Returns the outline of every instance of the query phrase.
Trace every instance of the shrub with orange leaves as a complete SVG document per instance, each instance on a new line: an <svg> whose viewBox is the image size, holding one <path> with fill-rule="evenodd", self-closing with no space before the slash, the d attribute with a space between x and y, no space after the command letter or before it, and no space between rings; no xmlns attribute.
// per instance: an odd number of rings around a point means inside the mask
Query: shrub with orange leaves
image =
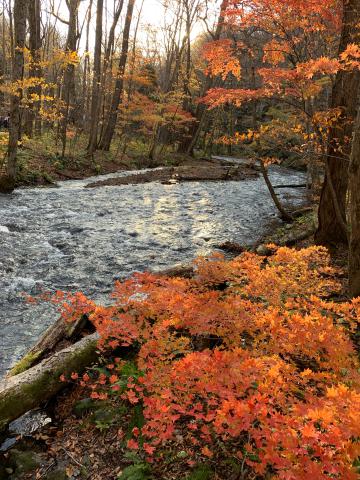
<svg viewBox="0 0 360 480"><path fill-rule="evenodd" d="M340 288L326 250L317 246L299 250L271 246L273 254L266 258L247 252L228 262L219 255L195 260L193 279L169 278L148 273L138 274L115 286L112 306L100 306L77 295L67 303L63 314L73 320L76 314L87 313L100 335L99 347L105 351L126 347L135 349L138 374L127 377L125 384L121 372L124 361L116 359L95 380L88 377L81 382L88 384L97 399L119 394L132 404L142 404L145 423L128 443L129 448L143 450L145 457L157 461L160 450L176 441L190 458L236 457L259 478L300 479L355 479L359 476L354 465L360 453L360 382L359 365L355 346L351 339L359 327L360 299L342 303L333 301L332 297Z"/></svg>

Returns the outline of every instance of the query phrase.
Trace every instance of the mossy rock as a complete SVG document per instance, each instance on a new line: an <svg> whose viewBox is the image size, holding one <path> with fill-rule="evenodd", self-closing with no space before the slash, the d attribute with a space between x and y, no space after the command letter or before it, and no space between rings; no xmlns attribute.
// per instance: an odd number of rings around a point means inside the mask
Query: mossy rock
<svg viewBox="0 0 360 480"><path fill-rule="evenodd" d="M7 175L2 175L4 176L0 176L0 193L11 193L15 188L15 180L11 177Z"/></svg>
<svg viewBox="0 0 360 480"><path fill-rule="evenodd" d="M30 451L21 451L16 449L12 449L10 453L9 461L9 465L13 468L16 475L33 471L34 470L39 467L42 461L40 456L36 452Z"/></svg>

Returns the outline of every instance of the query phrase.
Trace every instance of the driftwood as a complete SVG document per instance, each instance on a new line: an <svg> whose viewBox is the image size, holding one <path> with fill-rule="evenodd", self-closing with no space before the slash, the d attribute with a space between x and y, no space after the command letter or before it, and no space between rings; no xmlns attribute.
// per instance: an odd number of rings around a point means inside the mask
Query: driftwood
<svg viewBox="0 0 360 480"><path fill-rule="evenodd" d="M86 316L82 316L77 321L70 323L66 323L61 317L52 325L47 329L40 339L14 366L9 372L8 376L13 376L23 372L35 364L40 362L44 357L56 351L58 346L62 341L67 340L74 342L88 323L88 320Z"/></svg>
<svg viewBox="0 0 360 480"><path fill-rule="evenodd" d="M74 371L80 373L95 360L97 356L96 351L98 338L98 334L94 333L85 337L79 341L72 345L55 353L50 357L20 374L5 379L0 382L0 432L13 420L30 410L42 404L51 398L60 391L64 384L58 378L63 374L68 377Z"/></svg>

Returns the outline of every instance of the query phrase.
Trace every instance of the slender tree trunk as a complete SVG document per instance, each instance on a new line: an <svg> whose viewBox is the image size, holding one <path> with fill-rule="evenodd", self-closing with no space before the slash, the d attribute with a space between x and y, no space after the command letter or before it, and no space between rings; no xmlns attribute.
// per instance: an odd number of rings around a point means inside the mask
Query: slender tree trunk
<svg viewBox="0 0 360 480"><path fill-rule="evenodd" d="M356 297L360 296L360 187L360 105L359 107L356 122L354 127L354 131L349 169L349 188L350 208L349 221L350 219L349 250L349 287L351 296Z"/></svg>
<svg viewBox="0 0 360 480"><path fill-rule="evenodd" d="M67 138L66 138L69 115L71 98L73 96L75 85L75 67L73 63L68 63L65 68L62 91L61 95L64 105L62 109L62 118L60 124L60 135L62 143L62 157L66 156L65 155ZM79 3L80 0L68 0L67 4L69 11L68 32L66 44L66 52L69 53L76 51L77 47L77 18Z"/></svg>
<svg viewBox="0 0 360 480"><path fill-rule="evenodd" d="M276 193L268 175L267 169L266 168L262 159L258 159L260 164L260 168L264 179L267 186L270 194L275 205L279 212L282 219L283 220L287 222L291 222L294 220L293 219L290 214L286 212L286 211L283 207Z"/></svg>
<svg viewBox="0 0 360 480"><path fill-rule="evenodd" d="M29 36L30 52L31 57L29 71L29 78L40 79L42 75L42 70L40 64L41 35L40 26L40 0L30 0L28 4ZM41 121L39 114L41 103L41 94L42 90L40 80L37 85L30 87L28 91L29 103L29 107L26 113L25 132L30 138L33 134L33 130L34 122L35 120L35 128L37 136L41 134Z"/></svg>
<svg viewBox="0 0 360 480"><path fill-rule="evenodd" d="M27 11L27 6L28 0L14 0L14 39L15 47L12 71L12 81L15 82L23 80L24 60L24 54L26 27L26 15L23 13ZM15 95L11 95L10 112L10 120L9 137L8 150L7 173L11 180L15 181L16 171L16 167L17 145L19 137L19 133L21 120L20 113L20 105L22 90L19 88Z"/></svg>
<svg viewBox="0 0 360 480"><path fill-rule="evenodd" d="M0 56L1 56L0 61L0 84L4 83L4 77L7 72L6 63L6 33L5 28L6 30L5 9L4 0L3 0L2 5L2 44ZM0 108L3 108L5 104L5 96L4 92L0 92Z"/></svg>
<svg viewBox="0 0 360 480"><path fill-rule="evenodd" d="M106 88L107 73L110 63L112 53L114 48L115 38L115 31L123 8L124 0L119 0L117 7L115 11L113 20L112 24L110 28L109 35L104 55L101 82L101 92L102 104L99 108L103 111L105 105L107 96L105 92ZM103 130L103 126L104 118L102 114L100 135L102 138Z"/></svg>
<svg viewBox="0 0 360 480"><path fill-rule="evenodd" d="M101 67L101 51L102 33L103 11L103 0L98 0L97 3L96 30L95 47L94 60L93 75L92 98L91 106L90 127L89 143L88 148L88 153L92 155L97 148L98 126L100 102Z"/></svg>
<svg viewBox="0 0 360 480"><path fill-rule="evenodd" d="M90 77L90 70L89 47L90 21L91 21L93 0L90 0L89 6L87 12L86 32L85 49L85 54L83 74L82 85L82 122L83 128L87 128L87 124L89 116L90 104L90 94L88 86L88 80Z"/></svg>
<svg viewBox="0 0 360 480"><path fill-rule="evenodd" d="M348 183L348 160L351 146L347 144L347 139L352 137L353 123L356 116L357 102L357 94L360 83L360 73L357 69L349 72L341 71L337 74L332 93L331 108L343 108L343 116L331 130L329 139L328 154L326 160L326 173L321 195L318 214L319 226L314 238L317 244L347 243L348 239L346 228L346 198ZM360 7L360 0L343 0L343 24L339 49L342 53L350 43L358 43L359 39Z"/></svg>
<svg viewBox="0 0 360 480"><path fill-rule="evenodd" d="M13 22L13 12L11 6L11 0L9 0L8 7L9 23L10 43L10 53L12 65L13 65L14 61L15 48L14 44L15 38ZM14 7L14 11L15 13L15 9Z"/></svg>
<svg viewBox="0 0 360 480"><path fill-rule="evenodd" d="M135 2L135 0L129 0L125 22L123 36L121 53L117 73L117 77L115 83L115 88L111 104L107 123L100 141L99 148L106 151L110 150L110 145L115 132L119 104L120 104L123 95L124 83L124 75L127 61L129 44L129 37L131 24Z"/></svg>

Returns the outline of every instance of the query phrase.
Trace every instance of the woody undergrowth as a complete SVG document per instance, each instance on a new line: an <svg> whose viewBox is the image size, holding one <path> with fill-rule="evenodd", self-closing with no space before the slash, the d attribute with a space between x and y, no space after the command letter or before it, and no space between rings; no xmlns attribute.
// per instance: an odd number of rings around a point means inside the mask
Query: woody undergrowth
<svg viewBox="0 0 360 480"><path fill-rule="evenodd" d="M266 258L247 252L229 262L217 255L196 260L194 278L167 278L149 273L137 274L127 280L115 284L112 305L98 305L81 294L58 298L65 320L70 321L86 313L100 334L99 347L107 360L78 379L82 388L89 389L92 400L106 402L113 407L128 405L141 413L142 421L134 426L123 441L137 460L119 478L166 478L164 464L180 462L188 468L201 464L214 470L220 465L233 465L239 478L266 479L359 479L358 465L360 430L360 376L357 346L360 310L360 298L344 302L334 301L340 286L326 250L320 247L311 247L298 250L272 246L273 254ZM231 478L226 474L218 469L216 478ZM124 353L133 359L125 360Z"/></svg>

